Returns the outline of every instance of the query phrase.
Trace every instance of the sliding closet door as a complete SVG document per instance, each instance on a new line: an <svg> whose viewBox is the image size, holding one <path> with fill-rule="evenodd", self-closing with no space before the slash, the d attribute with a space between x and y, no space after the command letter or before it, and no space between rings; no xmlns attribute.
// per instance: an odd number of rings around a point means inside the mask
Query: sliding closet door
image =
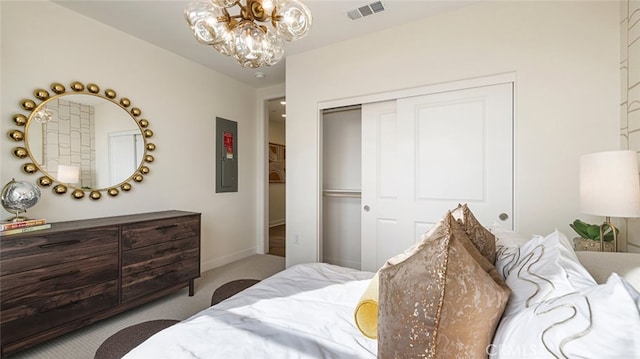
<svg viewBox="0 0 640 359"><path fill-rule="evenodd" d="M402 238L408 238L412 236L407 225L402 225L403 218L399 206L401 202L401 187L405 179L400 171L403 166L399 163L402 143L398 128L398 121L396 101L391 101L368 104L362 106L362 173L361 258L361 270L376 271L392 253L400 253L406 246Z"/></svg>
<svg viewBox="0 0 640 359"><path fill-rule="evenodd" d="M467 203L482 223L487 225L500 220L506 228L511 228L513 192L513 137L512 84L502 84L399 99L393 102L364 105L362 125L362 243L362 269L374 271L384 264L386 259L401 252L414 243L443 216L445 212L460 203Z"/></svg>

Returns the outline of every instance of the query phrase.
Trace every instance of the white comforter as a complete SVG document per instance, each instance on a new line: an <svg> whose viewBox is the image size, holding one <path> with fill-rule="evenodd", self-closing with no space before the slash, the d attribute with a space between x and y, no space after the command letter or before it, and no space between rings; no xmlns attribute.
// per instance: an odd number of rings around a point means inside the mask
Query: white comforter
<svg viewBox="0 0 640 359"><path fill-rule="evenodd" d="M293 266L247 289L240 294L230 298L156 334L126 355L124 359L198 358L203 359L226 358L338 358L342 359L359 358L376 358L377 342L361 335L354 322L354 309L374 273L364 272L322 263L313 263Z"/></svg>

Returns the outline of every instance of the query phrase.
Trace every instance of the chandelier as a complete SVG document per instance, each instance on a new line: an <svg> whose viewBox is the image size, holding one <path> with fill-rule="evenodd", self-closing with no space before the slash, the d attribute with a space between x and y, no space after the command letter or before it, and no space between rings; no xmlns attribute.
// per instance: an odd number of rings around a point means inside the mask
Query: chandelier
<svg viewBox="0 0 640 359"><path fill-rule="evenodd" d="M185 17L198 42L205 45L210 45L220 53L233 57L245 68L257 68L263 65L271 66L281 60L284 55L284 41L293 41L303 38L308 33L312 20L309 9L303 4L296 0L195 0L188 4L184 11ZM236 6L240 9L238 15L230 15L230 10Z"/></svg>
<svg viewBox="0 0 640 359"><path fill-rule="evenodd" d="M53 117L53 112L49 109L45 107L43 107L43 108L33 113L32 118L41 123L47 123L51 121Z"/></svg>

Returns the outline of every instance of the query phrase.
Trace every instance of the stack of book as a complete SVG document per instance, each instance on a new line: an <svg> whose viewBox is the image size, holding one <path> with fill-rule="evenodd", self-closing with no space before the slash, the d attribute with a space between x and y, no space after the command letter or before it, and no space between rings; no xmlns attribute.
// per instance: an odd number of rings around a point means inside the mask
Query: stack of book
<svg viewBox="0 0 640 359"><path fill-rule="evenodd" d="M4 221L0 222L0 236L10 235L15 234L41 230L46 229L51 227L51 224L47 223L45 219L42 218L38 219L29 219L22 221L15 222L9 221Z"/></svg>

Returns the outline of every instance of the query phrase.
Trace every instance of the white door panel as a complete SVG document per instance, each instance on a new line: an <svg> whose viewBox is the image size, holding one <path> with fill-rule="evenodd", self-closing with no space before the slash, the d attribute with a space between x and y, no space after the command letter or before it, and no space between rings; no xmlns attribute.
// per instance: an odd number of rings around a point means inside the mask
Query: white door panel
<svg viewBox="0 0 640 359"><path fill-rule="evenodd" d="M398 221L400 194L398 183L402 179L399 175L399 152L396 101L390 101L371 104L362 107L362 193L361 240L361 269L367 269L376 268L378 262L386 260L385 254L394 253L403 248L406 243L398 243L398 239L407 238L407 235L398 234L398 230L405 230L406 226L399 225Z"/></svg>
<svg viewBox="0 0 640 359"><path fill-rule="evenodd" d="M399 253L415 242L443 216L445 212L460 203L467 203L482 224L489 225L503 212L510 216L502 222L505 227L512 228L512 88L510 83L413 97L363 106L362 130L363 168L362 204L370 209L362 214L362 270L377 270L387 258ZM397 116L392 112L395 107Z"/></svg>
<svg viewBox="0 0 640 359"><path fill-rule="evenodd" d="M416 134L416 180L417 200L439 200L482 199L483 179L476 176L482 171L484 120L477 121L482 118L483 105L479 102L473 102L438 105L434 106L427 104L414 104L415 101L407 101L408 108L416 110L416 118L414 123ZM469 177L477 178L469 184Z"/></svg>

